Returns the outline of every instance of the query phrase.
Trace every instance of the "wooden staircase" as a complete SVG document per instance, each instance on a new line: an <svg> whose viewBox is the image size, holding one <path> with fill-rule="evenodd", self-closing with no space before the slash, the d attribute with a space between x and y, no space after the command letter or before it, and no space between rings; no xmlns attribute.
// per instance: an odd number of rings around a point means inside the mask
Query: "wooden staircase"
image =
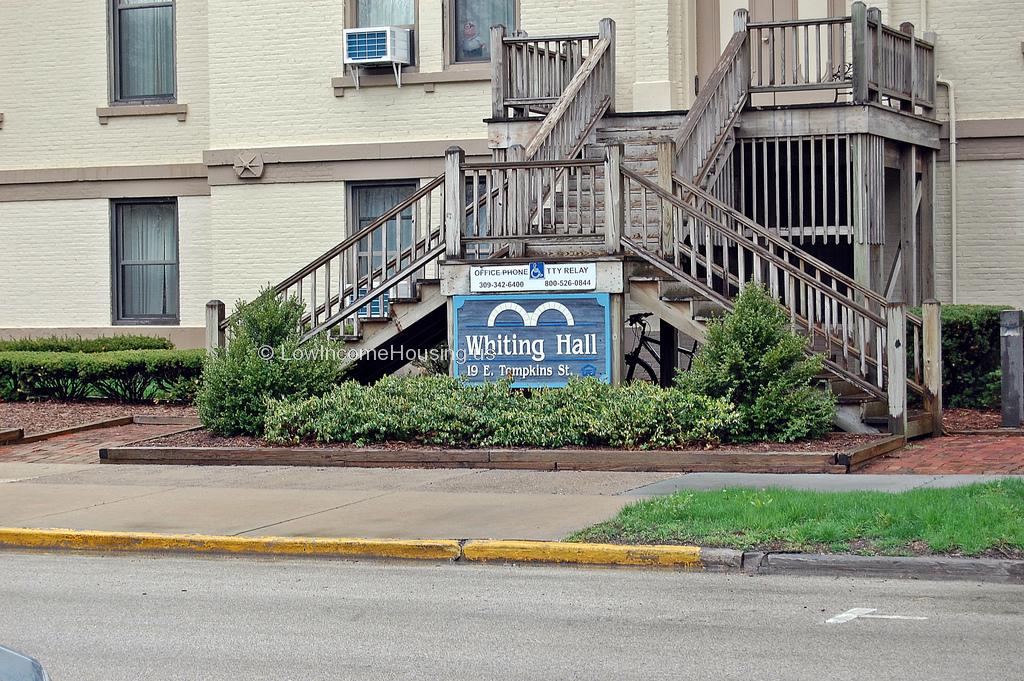
<svg viewBox="0 0 1024 681"><path fill-rule="evenodd" d="M933 401L923 379L923 321L735 209L732 161L737 128L752 93L751 34L741 9L734 35L689 113L615 114L614 109L614 23L604 19L597 35L540 37L506 36L503 27L492 28L493 118L510 131L520 124L533 131L524 142L499 148L488 163L467 163L460 149L448 150L444 173L275 287L278 294L305 302L304 340L327 332L362 353L404 345L426 347L446 338L445 300L437 284L441 260L458 262L475 259L616 256L632 262L639 275L629 282L629 303L653 312L689 337L701 340L708 315L732 308L734 298L748 281L763 284L789 316L794 329L808 337L808 351L824 353L831 383L855 422L878 417L881 404L892 429L905 432L907 390ZM396 370L404 362L396 358L362 363L356 369L364 379ZM401 220L412 225L412 242L388 244Z"/></svg>

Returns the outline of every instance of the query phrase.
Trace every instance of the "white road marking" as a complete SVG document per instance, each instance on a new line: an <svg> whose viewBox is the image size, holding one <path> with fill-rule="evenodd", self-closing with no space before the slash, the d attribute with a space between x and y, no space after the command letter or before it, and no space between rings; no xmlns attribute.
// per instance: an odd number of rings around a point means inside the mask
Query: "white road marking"
<svg viewBox="0 0 1024 681"><path fill-rule="evenodd" d="M834 624L847 622L867 614L875 612L876 608L852 608L852 609L826 620L826 623Z"/></svg>
<svg viewBox="0 0 1024 681"><path fill-rule="evenodd" d="M852 608L845 612L826 620L827 624L835 624L848 622L858 618L867 619L906 620L923 621L929 618L921 616L888 615L874 614L877 609L873 608Z"/></svg>

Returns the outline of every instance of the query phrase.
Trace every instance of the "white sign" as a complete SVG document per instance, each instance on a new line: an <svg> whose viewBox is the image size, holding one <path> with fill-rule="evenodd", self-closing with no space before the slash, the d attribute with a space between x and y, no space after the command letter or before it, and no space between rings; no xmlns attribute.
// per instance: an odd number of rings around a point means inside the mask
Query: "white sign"
<svg viewBox="0 0 1024 681"><path fill-rule="evenodd" d="M574 263L552 264L540 262L526 264L493 266L473 266L470 271L470 292L477 293L531 291L570 291L595 290L597 285L597 263Z"/></svg>

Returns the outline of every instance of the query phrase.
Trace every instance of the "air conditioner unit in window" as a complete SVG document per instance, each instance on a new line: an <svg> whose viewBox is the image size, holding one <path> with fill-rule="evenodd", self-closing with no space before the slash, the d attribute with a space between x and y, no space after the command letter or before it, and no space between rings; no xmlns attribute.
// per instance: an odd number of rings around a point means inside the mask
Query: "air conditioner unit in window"
<svg viewBox="0 0 1024 681"><path fill-rule="evenodd" d="M344 29L344 64L348 66L352 72L355 85L358 90L360 69L369 66L391 66L395 74L397 86L401 87L401 67L411 63L411 29L391 26L380 27Z"/></svg>

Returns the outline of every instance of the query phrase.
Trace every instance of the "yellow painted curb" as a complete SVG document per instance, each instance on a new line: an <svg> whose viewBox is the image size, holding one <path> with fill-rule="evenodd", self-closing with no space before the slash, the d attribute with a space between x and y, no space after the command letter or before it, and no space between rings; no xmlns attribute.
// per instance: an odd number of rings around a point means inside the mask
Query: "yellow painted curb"
<svg viewBox="0 0 1024 681"><path fill-rule="evenodd" d="M180 551L243 554L363 557L432 560L456 560L460 555L460 546L457 540L402 540L380 539L288 537L246 537L91 531L56 529L0 528L0 547L27 548L48 548L101 551Z"/></svg>
<svg viewBox="0 0 1024 681"><path fill-rule="evenodd" d="M539 562L602 565L677 567L701 568L701 548L694 546L633 546L606 544L532 541L478 540L466 542L463 547L463 559L469 561Z"/></svg>

